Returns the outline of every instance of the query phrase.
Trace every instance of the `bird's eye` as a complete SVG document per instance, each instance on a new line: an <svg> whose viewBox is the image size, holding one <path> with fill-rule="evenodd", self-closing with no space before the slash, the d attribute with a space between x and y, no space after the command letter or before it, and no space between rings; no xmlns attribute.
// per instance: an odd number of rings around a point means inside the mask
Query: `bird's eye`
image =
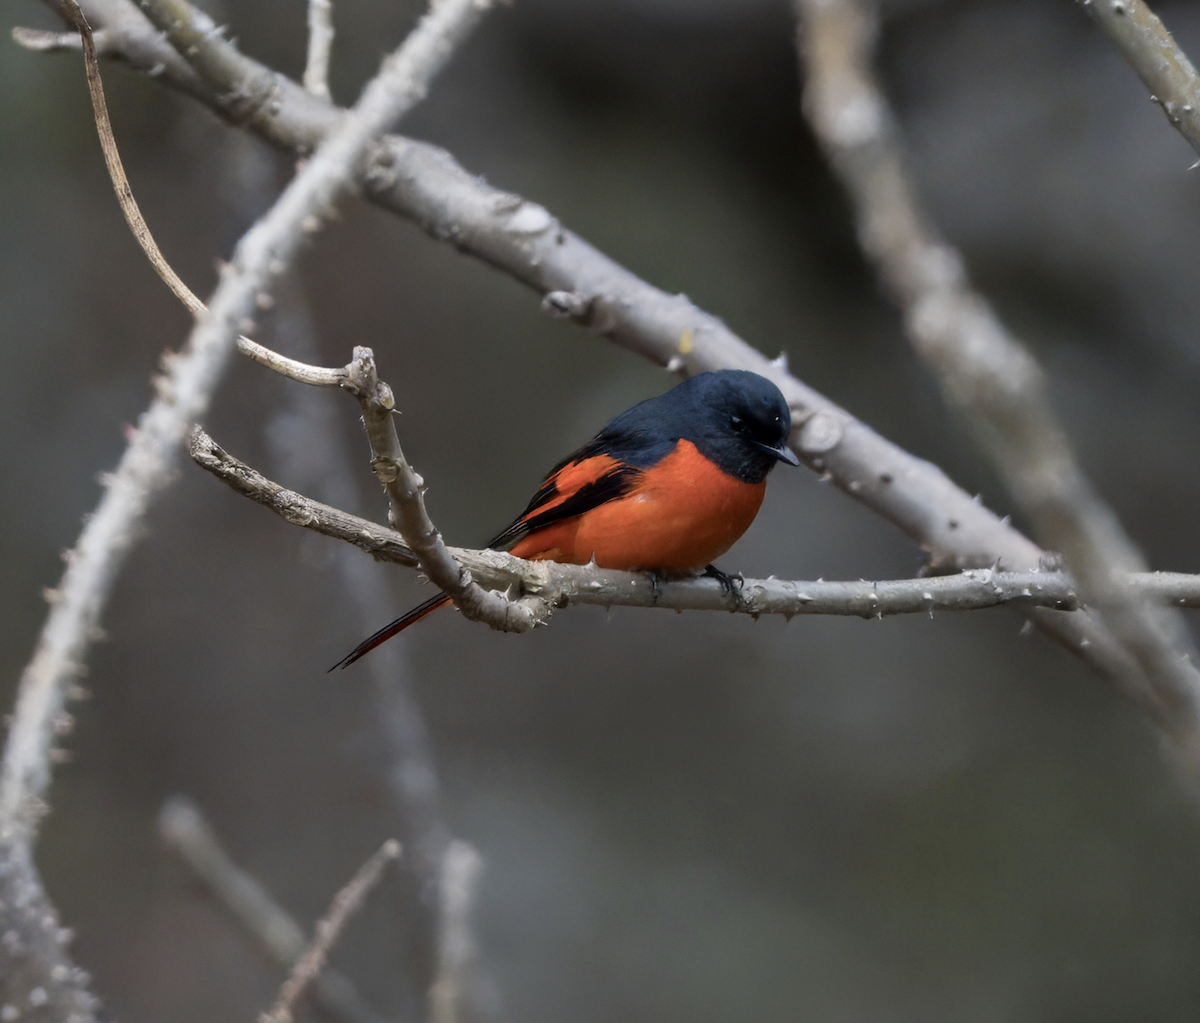
<svg viewBox="0 0 1200 1023"><path fill-rule="evenodd" d="M731 425L736 432L746 432L746 427L743 421L739 416L733 415L730 420Z"/></svg>

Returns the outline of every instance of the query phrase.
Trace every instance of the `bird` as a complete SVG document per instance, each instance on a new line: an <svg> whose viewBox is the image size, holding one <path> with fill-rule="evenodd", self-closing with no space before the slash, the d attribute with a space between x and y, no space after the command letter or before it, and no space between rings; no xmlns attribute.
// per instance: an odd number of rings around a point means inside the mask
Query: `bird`
<svg viewBox="0 0 1200 1023"><path fill-rule="evenodd" d="M767 476L776 463L800 464L787 442L791 429L791 410L776 384L751 371L729 369L695 374L665 393L641 402L613 419L591 440L559 462L548 473L522 513L487 546L522 558L648 572L669 578L708 573L730 587L730 578L711 564L734 544L754 521L763 500ZM370 636L330 669L343 668L452 600L442 591Z"/></svg>

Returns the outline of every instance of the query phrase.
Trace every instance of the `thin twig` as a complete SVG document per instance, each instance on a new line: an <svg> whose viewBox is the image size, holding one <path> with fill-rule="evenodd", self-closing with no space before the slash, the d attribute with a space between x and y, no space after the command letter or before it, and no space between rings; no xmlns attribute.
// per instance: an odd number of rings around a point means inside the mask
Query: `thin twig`
<svg viewBox="0 0 1200 1023"><path fill-rule="evenodd" d="M328 83L331 50L334 37L332 17L332 0L308 0L308 24L309 34L306 65L303 77L303 84L306 90L318 98L330 100L331 96Z"/></svg>
<svg viewBox="0 0 1200 1023"><path fill-rule="evenodd" d="M551 605L537 595L510 600L501 592L486 590L478 585L448 550L427 512L424 500L425 482L406 461L395 429L394 400L391 388L378 378L371 348L355 347L353 360L346 368L347 380L344 386L358 398L372 453L372 469L388 494L391 504L389 518L417 557L421 569L434 584L449 594L460 611L468 618L484 622L497 630L521 633L547 621L553 609Z"/></svg>
<svg viewBox="0 0 1200 1023"><path fill-rule="evenodd" d="M132 195L132 190L125 174L111 125L92 33L76 0L60 0L73 19L81 41L85 62L86 75L102 150L122 211L133 234L162 280L194 317L199 317L205 310L203 304L179 277L160 251Z"/></svg>
<svg viewBox="0 0 1200 1023"><path fill-rule="evenodd" d="M478 884L483 868L483 859L474 847L462 840L454 840L449 844L443 857L440 889L441 923L438 975L430 991L430 1018L433 1023L459 1023L466 994L470 986L470 972L474 956L470 919Z"/></svg>
<svg viewBox="0 0 1200 1023"><path fill-rule="evenodd" d="M1151 93L1152 99L1161 106L1169 121L1200 154L1200 75L1161 21L1142 0L1076 0L1117 46Z"/></svg>
<svg viewBox="0 0 1200 1023"><path fill-rule="evenodd" d="M291 970L305 952L307 941L299 924L275 902L265 888L253 877L237 866L222 846L198 805L188 797L176 796L163 803L158 822L159 833L166 845L179 856L207 886L216 899L283 969ZM363 1001L351 980L329 968L318 976L314 985L314 996L323 1007L347 1023L384 1023L384 1019Z"/></svg>
<svg viewBox="0 0 1200 1023"><path fill-rule="evenodd" d="M774 579L743 579L738 594L731 596L718 581L706 577L656 581L644 574L542 561L526 561L501 552L450 547L447 551L485 587L539 595L552 604L651 607L674 610L729 611L753 615L842 615L869 618L938 611L968 611L1003 605L1071 610L1081 606L1072 579L1063 573L1048 571L1014 573L978 568L953 575L889 581L789 581ZM195 462L238 492L273 511L288 522L349 543L379 559L417 569L417 557L398 532L306 497L271 481L224 451L198 427L191 436L190 451ZM1172 573L1136 573L1121 580L1146 599L1171 606L1200 608L1200 576Z"/></svg>
<svg viewBox="0 0 1200 1023"><path fill-rule="evenodd" d="M697 308L683 296L667 294L637 277L570 231L541 206L494 187L465 171L446 150L410 139L390 136L373 149L363 183L367 198L419 224L429 234L508 273L543 296L543 308L552 315L569 317L661 365L689 373L725 367L750 369L776 380L794 413L793 448L809 466L898 527L947 568L999 565L1008 570L1037 569L1044 552L950 480L937 466L907 453L749 346L717 318ZM197 97L225 116L291 152L306 153L333 126L340 113L285 77L244 55L218 32L210 19L182 0L151 0L149 7L162 31L193 65L190 74L208 85ZM1036 624L1111 680L1126 676L1132 667L1129 656L1096 621L1080 615L1053 614L1033 609ZM121 20L126 59L147 62L149 54L178 55L149 25L133 35L130 0L83 0L89 15L104 25ZM164 61L162 80L197 96L190 78L177 79L174 62Z"/></svg>
<svg viewBox="0 0 1200 1023"><path fill-rule="evenodd" d="M401 847L397 841L389 839L360 869L351 881L336 895L326 916L318 922L314 939L309 947L296 962L291 974L281 988L272 1010L259 1016L259 1023L291 1023L296 1003L308 987L320 973L330 950L337 941L350 918L362 905L366 898L382 879L388 867L400 857Z"/></svg>
<svg viewBox="0 0 1200 1023"><path fill-rule="evenodd" d="M1141 555L1085 477L1052 410L1041 369L1025 347L1009 333L983 298L971 289L960 255L938 235L916 198L896 146L894 120L869 65L877 25L874 5L860 0L796 0L802 24L799 43L808 73L804 109L856 208L862 245L904 312L906 329L914 348L936 376L946 396L974 422L1017 501L1034 523L1035 533L1049 548L1061 551L1078 582L1081 597L1120 641L1131 661L1115 680L1167 734L1183 769L1194 782L1200 782L1200 676L1193 664L1194 650L1182 621L1171 612L1147 608L1138 594L1121 583L1123 575L1145 569Z"/></svg>

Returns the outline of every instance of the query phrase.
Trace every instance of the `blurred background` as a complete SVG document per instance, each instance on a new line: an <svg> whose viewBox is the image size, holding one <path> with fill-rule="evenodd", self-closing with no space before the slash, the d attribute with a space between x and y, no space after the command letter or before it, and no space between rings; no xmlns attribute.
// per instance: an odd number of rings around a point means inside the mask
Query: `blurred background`
<svg viewBox="0 0 1200 1023"><path fill-rule="evenodd" d="M184 462L117 585L56 784L39 854L46 879L112 1017L125 1021L254 1019L282 978L156 838L155 814L172 793L196 797L231 851L307 926L382 839L420 830L395 793L406 790L432 830L474 843L487 863L476 903L477 1017L497 1021L1194 1021L1200 996L1200 810L1180 788L1146 723L1079 664L1003 611L868 621L568 609L535 634L513 638L440 614L394 643L381 666L324 674L358 640L428 594L411 576L292 528ZM522 0L491 14L402 130L449 147L468 169L539 202L638 275L691 298L861 418L1007 514L1009 501L910 353L856 248L848 210L800 117L791 14L784 0ZM985 291L1044 362L1082 460L1156 568L1200 572L1200 338L1200 181L1192 153L1075 3L1038 0L912 0L887 4L880 58L923 197ZM102 165L79 58L33 54L0 45L0 563L0 678L6 705L42 622L47 587L150 393L158 356L184 342L189 319L153 274L123 223ZM480 545L520 509L547 468L616 413L674 382L662 371L573 326L542 317L535 295L387 214L351 200L310 249L258 338L332 366L368 344L397 393L405 451L429 482L431 511L450 543ZM167 256L201 295L212 289L215 265L288 177L289 161L144 78L110 65L109 102L132 185ZM235 361L205 424L222 445L276 479L380 520L386 514L350 400L307 390ZM725 570L805 579L911 576L922 555L903 535L804 471L777 471L756 526L722 561ZM430 926L413 878L400 877L357 919L333 958L381 1012L401 1021L422 1015ZM337 0L332 92L346 104L421 13L416 1ZM304 3L259 0L214 8L248 53L298 77L305 49ZM1155 7L1192 57L1200 55L1200 6L1166 1ZM9 23L55 27L36 0L8 4ZM396 723L407 699L420 720Z"/></svg>

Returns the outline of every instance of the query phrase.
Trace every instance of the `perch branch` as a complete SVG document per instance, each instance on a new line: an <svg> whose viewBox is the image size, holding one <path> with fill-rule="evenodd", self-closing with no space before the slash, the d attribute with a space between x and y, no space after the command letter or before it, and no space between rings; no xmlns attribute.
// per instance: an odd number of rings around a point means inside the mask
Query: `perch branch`
<svg viewBox="0 0 1200 1023"><path fill-rule="evenodd" d="M383 878L388 867L400 857L401 847L397 841L389 839L359 870L352 880L336 895L326 916L318 922L314 939L296 962L291 974L282 986L272 1010L259 1016L259 1023L291 1023L297 1001L321 972L328 954L340 936L350 918L362 905L367 897Z"/></svg>
<svg viewBox="0 0 1200 1023"><path fill-rule="evenodd" d="M652 580L644 574L542 561L526 561L501 552L450 547L447 551L484 586L539 595L552 604L653 607L675 610L724 610L756 615L845 615L869 618L911 613L975 610L1004 604L1072 610L1080 606L1073 580L1058 572L1004 572L980 568L953 575L890 581L786 581L774 579L745 579L734 598L716 580L704 577L673 580ZM350 543L378 559L418 569L419 560L398 532L316 501L278 485L224 451L200 428L193 430L189 450L196 463L246 497L270 509L290 523ZM1171 573L1139 573L1124 578L1126 583L1147 599L1176 606L1200 608L1200 576Z"/></svg>
<svg viewBox="0 0 1200 1023"><path fill-rule="evenodd" d="M292 969L305 951L307 943L302 929L286 911L277 905L259 882L236 865L222 846L197 804L187 797L176 796L164 803L159 815L159 833L165 844L180 857L205 884L217 900L264 949L273 961L286 970ZM384 1023L383 1018L363 1002L352 981L329 968L318 976L314 984L314 997L326 1009L347 1023Z"/></svg>
<svg viewBox="0 0 1200 1023"><path fill-rule="evenodd" d="M375 203L413 221L433 236L506 272L543 296L543 308L551 315L568 317L663 366L690 373L725 367L751 369L776 381L794 413L793 448L807 464L902 530L948 568L1000 565L1008 570L1034 570L1044 553L1014 528L954 484L938 467L903 450L754 350L715 317L700 310L682 295L669 295L635 276L566 228L543 207L493 187L465 171L446 150L410 139L389 136L373 149L363 180L364 194ZM184 0L170 0L177 18L162 18L161 28L193 63L193 75L207 87L198 97L233 123L246 126L285 150L304 154L337 122L338 109L312 96L298 84L243 55ZM1039 626L1111 680L1127 677L1133 666L1127 653L1100 624L1085 616L1033 609L1030 613ZM84 0L89 16L106 27L111 14L129 20L130 0ZM158 46L178 56L148 22L128 52L144 55ZM188 80L176 82L174 63L163 62L161 79L192 94Z"/></svg>
<svg viewBox="0 0 1200 1023"><path fill-rule="evenodd" d="M306 90L319 99L331 100L328 82L330 56L334 35L331 0L308 0L308 23L309 35L306 65L303 77L303 84Z"/></svg>
<svg viewBox="0 0 1200 1023"><path fill-rule="evenodd" d="M1149 90L1154 101L1160 105L1172 126L1200 153L1200 75L1161 21L1142 0L1076 0L1115 44Z"/></svg>
<svg viewBox="0 0 1200 1023"><path fill-rule="evenodd" d="M1079 585L1081 597L1120 641L1133 661L1117 681L1170 737L1180 764L1194 781L1200 781L1200 676L1193 664L1194 651L1182 621L1172 612L1149 608L1136 592L1123 584L1122 575L1144 569L1141 555L1085 477L1052 410L1041 369L1020 341L1010 334L983 298L971 288L960 255L940 237L916 199L899 154L893 117L869 67L877 24L873 5L856 0L796 0L802 25L799 43L808 74L804 110L856 209L862 246L904 312L906 330L915 349L936 376L946 396L975 423L1016 500L1033 521L1036 534L1053 549L1062 552Z"/></svg>

